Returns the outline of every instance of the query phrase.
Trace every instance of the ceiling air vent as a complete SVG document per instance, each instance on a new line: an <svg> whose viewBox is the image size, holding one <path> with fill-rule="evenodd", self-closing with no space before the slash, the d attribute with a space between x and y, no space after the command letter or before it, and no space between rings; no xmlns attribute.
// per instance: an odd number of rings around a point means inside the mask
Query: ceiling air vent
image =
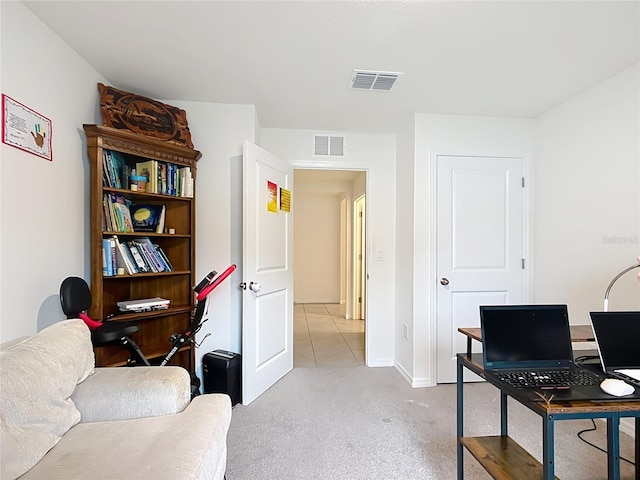
<svg viewBox="0 0 640 480"><path fill-rule="evenodd" d="M314 156L325 156L340 157L344 156L344 136L314 135Z"/></svg>
<svg viewBox="0 0 640 480"><path fill-rule="evenodd" d="M391 90L399 76L403 74L396 72L381 72L361 70L354 70L351 77L350 88L354 89L371 90L387 91Z"/></svg>

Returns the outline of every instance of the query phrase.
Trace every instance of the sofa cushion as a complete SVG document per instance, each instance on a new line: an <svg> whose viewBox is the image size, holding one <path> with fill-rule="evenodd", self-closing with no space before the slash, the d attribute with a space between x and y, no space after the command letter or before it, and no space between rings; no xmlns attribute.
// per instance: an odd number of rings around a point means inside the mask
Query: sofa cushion
<svg viewBox="0 0 640 480"><path fill-rule="evenodd" d="M183 412L171 415L117 421L81 423L72 428L56 446L32 469L19 480L118 480L122 479L151 480L223 480L227 457L226 438L232 415L230 396L223 394L198 395Z"/></svg>
<svg viewBox="0 0 640 480"><path fill-rule="evenodd" d="M68 430L80 421L80 414L70 398L77 384L92 373L95 362L89 329L81 319L61 321L22 341L0 351L0 432L1 452L0 479L15 479L35 465L60 439Z"/></svg>
<svg viewBox="0 0 640 480"><path fill-rule="evenodd" d="M93 374L77 386L71 398L81 414L81 423L89 422L118 420L174 414L182 411L188 406L191 399L191 380L188 371L180 366L138 366L134 368L96 368Z"/></svg>

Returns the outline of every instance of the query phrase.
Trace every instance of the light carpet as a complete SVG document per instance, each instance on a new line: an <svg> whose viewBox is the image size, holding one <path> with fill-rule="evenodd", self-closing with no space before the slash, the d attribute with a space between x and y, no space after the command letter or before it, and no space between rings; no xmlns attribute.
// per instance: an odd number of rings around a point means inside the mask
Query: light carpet
<svg viewBox="0 0 640 480"><path fill-rule="evenodd" d="M399 479L444 480L456 478L456 386L450 385L413 389L392 367L374 368L360 366L337 368L296 368L248 406L238 405L234 408L228 438L227 480L295 479L342 480L376 480ZM577 432L591 426L590 420L556 421L555 474L564 480L605 480L607 475L606 455L587 445L576 437ZM467 383L465 387L465 434L472 436L500 435L500 410L499 391L487 383ZM509 434L536 458L541 459L542 421L539 417L512 400L509 404ZM469 454L465 452L465 479L489 479L488 475ZM600 446L606 446L606 428L600 422L597 431L585 434L586 438ZM633 439L621 432L621 454L633 461ZM633 467L621 461L622 479L633 479Z"/></svg>

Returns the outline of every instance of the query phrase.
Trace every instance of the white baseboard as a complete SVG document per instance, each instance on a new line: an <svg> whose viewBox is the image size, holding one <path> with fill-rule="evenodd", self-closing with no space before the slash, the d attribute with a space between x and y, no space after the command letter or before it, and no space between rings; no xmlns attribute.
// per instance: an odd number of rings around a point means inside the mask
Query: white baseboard
<svg viewBox="0 0 640 480"><path fill-rule="evenodd" d="M366 365L369 367L385 367L394 366L394 364L393 360L389 359L376 359Z"/></svg>
<svg viewBox="0 0 640 480"><path fill-rule="evenodd" d="M631 418L622 418L620 424L620 431L628 435L632 438L635 438L635 419Z"/></svg>
<svg viewBox="0 0 640 480"><path fill-rule="evenodd" d="M620 432L624 433L635 439L635 418L622 418L620 421ZM606 419L600 418L595 420L602 425L602 427L606 429Z"/></svg>
<svg viewBox="0 0 640 480"><path fill-rule="evenodd" d="M403 377L411 386L413 388L421 388L434 386L430 378L426 377L420 378L415 378L411 375L408 372L401 364L396 362L394 366Z"/></svg>

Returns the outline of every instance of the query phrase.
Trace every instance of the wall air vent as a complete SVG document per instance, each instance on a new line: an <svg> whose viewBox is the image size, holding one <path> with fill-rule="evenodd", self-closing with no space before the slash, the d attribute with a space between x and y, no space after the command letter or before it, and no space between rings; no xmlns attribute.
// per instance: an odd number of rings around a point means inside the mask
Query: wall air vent
<svg viewBox="0 0 640 480"><path fill-rule="evenodd" d="M314 135L313 152L313 156L319 156L344 157L344 136L322 135Z"/></svg>
<svg viewBox="0 0 640 480"><path fill-rule="evenodd" d="M381 72L362 70L354 70L351 77L350 88L354 89L369 90L390 91L399 77L403 73L395 72Z"/></svg>

